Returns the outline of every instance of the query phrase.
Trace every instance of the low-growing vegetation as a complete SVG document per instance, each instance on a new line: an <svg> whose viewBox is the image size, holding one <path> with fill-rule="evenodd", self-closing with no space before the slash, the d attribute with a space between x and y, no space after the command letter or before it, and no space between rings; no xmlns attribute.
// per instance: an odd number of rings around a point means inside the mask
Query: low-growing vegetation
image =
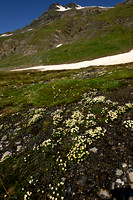
<svg viewBox="0 0 133 200"><path fill-rule="evenodd" d="M1 77L0 82L0 99L1 99L0 112L0 199L14 200L15 199L32 199L36 200L49 199L55 200L88 199L101 199L100 190L108 190L110 198L113 187L126 187L133 184L129 175L133 167L132 147L133 115L133 64L128 65L109 67L94 67L78 70L47 72L27 71L29 72L0 72ZM120 177L117 171L119 168L122 171Z"/></svg>

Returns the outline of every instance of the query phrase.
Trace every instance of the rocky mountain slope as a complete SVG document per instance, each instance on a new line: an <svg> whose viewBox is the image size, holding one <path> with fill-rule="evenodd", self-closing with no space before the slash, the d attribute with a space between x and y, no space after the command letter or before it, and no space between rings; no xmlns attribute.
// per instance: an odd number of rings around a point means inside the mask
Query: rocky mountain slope
<svg viewBox="0 0 133 200"><path fill-rule="evenodd" d="M46 12L41 15L38 19L34 20L30 24L23 28L10 33L0 35L0 67L19 66L29 66L38 64L48 64L77 61L85 59L90 59L110 54L115 53L123 52L131 49L133 45L132 36L133 18L132 14L133 10L133 2L129 0L126 4L118 6L114 8L92 7L81 7L77 4L73 3L63 6L56 4L52 4ZM55 48L62 44L64 45L59 48ZM79 46L81 46L82 54L80 51ZM95 51L97 45L98 52Z"/></svg>
<svg viewBox="0 0 133 200"><path fill-rule="evenodd" d="M132 14L133 6L132 1L126 1L126 4L120 5L110 9L97 7L82 8L74 4L63 6L56 4L51 5L49 10L44 13L39 19L27 26L19 30L9 33L1 34L0 39L1 55L0 66L8 69L0 72L0 200L104 200L108 199L113 200L133 200L133 63L110 66L95 66L82 69L58 71L11 71L6 67L15 67L36 65L43 64L72 62L123 52L133 48L133 18ZM49 17L51 14L52 17L51 22Z"/></svg>

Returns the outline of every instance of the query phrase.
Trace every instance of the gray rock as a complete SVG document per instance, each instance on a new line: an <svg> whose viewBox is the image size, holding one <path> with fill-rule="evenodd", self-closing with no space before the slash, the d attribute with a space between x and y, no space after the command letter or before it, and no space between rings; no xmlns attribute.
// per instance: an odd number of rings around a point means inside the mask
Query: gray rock
<svg viewBox="0 0 133 200"><path fill-rule="evenodd" d="M119 169L116 170L116 175L119 176L121 176L123 173L123 171Z"/></svg>
<svg viewBox="0 0 133 200"><path fill-rule="evenodd" d="M133 172L130 172L129 174L129 178L132 183L133 183Z"/></svg>
<svg viewBox="0 0 133 200"><path fill-rule="evenodd" d="M78 183L81 187L85 186L87 179L87 177L85 176L81 176L81 178L78 182Z"/></svg>
<svg viewBox="0 0 133 200"><path fill-rule="evenodd" d="M96 153L97 153L98 149L95 147L88 150L91 152Z"/></svg>
<svg viewBox="0 0 133 200"><path fill-rule="evenodd" d="M7 157L11 155L11 152L7 151L3 154L3 155L0 161L1 162Z"/></svg>
<svg viewBox="0 0 133 200"><path fill-rule="evenodd" d="M125 164L124 162L122 165L123 168L126 168L127 166L126 162Z"/></svg>
<svg viewBox="0 0 133 200"><path fill-rule="evenodd" d="M103 199L111 199L111 196L108 190L106 189L100 189L99 194L98 192L98 196L102 198Z"/></svg>
<svg viewBox="0 0 133 200"><path fill-rule="evenodd" d="M20 145L21 143L21 141L17 142L15 142L16 145Z"/></svg>
<svg viewBox="0 0 133 200"><path fill-rule="evenodd" d="M129 200L133 200L133 197L130 197Z"/></svg>
<svg viewBox="0 0 133 200"><path fill-rule="evenodd" d="M129 185L131 186L131 189L133 189L133 183Z"/></svg>
<svg viewBox="0 0 133 200"><path fill-rule="evenodd" d="M117 179L116 182L116 183L121 184L122 184L122 183L121 179Z"/></svg>
<svg viewBox="0 0 133 200"><path fill-rule="evenodd" d="M19 145L18 147L17 145L17 152L21 150L22 146L23 145Z"/></svg>
<svg viewBox="0 0 133 200"><path fill-rule="evenodd" d="M5 136L2 137L1 141L5 141L7 138L6 134Z"/></svg>
<svg viewBox="0 0 133 200"><path fill-rule="evenodd" d="M127 182L127 177L125 176L121 179L125 182Z"/></svg>
<svg viewBox="0 0 133 200"><path fill-rule="evenodd" d="M69 186L67 191L70 195L71 191L71 187Z"/></svg>
<svg viewBox="0 0 133 200"><path fill-rule="evenodd" d="M111 189L114 190L115 186L115 182L112 182L112 184Z"/></svg>
<svg viewBox="0 0 133 200"><path fill-rule="evenodd" d="M66 178L64 176L63 178L62 176L61 181L65 182Z"/></svg>

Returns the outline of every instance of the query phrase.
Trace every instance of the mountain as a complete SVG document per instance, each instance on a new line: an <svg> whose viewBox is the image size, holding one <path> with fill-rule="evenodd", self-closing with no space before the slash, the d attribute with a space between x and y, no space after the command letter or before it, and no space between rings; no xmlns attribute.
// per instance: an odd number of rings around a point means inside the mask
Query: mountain
<svg viewBox="0 0 133 200"><path fill-rule="evenodd" d="M38 19L34 19L31 23L23 28L17 30L13 32L10 32L0 35L0 67L11 67L28 66L42 64L52 64L81 61L82 60L95 58L121 52L124 52L131 49L133 45L132 29L133 25L133 0L128 0L122 4L112 8L98 6L94 6L82 7L74 3L63 5L58 4L58 3L50 5L48 10L41 15Z"/></svg>
<svg viewBox="0 0 133 200"><path fill-rule="evenodd" d="M116 4L116 6L128 4L133 2L133 0L126 0L123 2L119 2L121 3Z"/></svg>

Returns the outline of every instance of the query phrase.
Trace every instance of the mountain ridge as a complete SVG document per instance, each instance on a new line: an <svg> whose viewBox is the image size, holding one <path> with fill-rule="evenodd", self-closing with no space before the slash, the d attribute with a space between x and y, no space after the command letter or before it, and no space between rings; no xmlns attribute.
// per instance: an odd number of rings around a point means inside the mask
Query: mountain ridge
<svg viewBox="0 0 133 200"><path fill-rule="evenodd" d="M58 8L62 8L58 3L50 5L48 10L41 15L37 20L33 20L30 24L24 27L13 32L6 33L0 36L0 67L22 65L27 66L42 64L42 65L66 63L74 62L92 59L103 56L125 52L131 50L132 44L132 38L133 16L132 18L133 6L132 1L125 1L128 3L121 5L117 6L113 8L95 7L86 7L82 9L73 9L76 8L81 7L75 3L67 4L66 9L71 7L74 8L63 12L57 12ZM95 47L98 47L96 53ZM114 45L117 40L118 44Z"/></svg>

